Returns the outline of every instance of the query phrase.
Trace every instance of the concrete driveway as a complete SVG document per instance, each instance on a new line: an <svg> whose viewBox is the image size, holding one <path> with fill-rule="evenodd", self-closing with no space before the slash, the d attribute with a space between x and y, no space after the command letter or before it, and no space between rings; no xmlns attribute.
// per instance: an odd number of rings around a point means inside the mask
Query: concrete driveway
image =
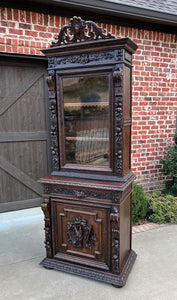
<svg viewBox="0 0 177 300"><path fill-rule="evenodd" d="M1 214L0 219L0 300L67 300L112 300L117 299L124 300L147 300L177 300L177 225L171 225L139 233L133 234L133 248L138 255L137 259L127 281L126 286L120 289L116 289L111 285L68 274L53 270L47 270L39 265L40 261L45 257L45 249L43 244L44 236L44 227L42 211L38 208L29 209Z"/></svg>

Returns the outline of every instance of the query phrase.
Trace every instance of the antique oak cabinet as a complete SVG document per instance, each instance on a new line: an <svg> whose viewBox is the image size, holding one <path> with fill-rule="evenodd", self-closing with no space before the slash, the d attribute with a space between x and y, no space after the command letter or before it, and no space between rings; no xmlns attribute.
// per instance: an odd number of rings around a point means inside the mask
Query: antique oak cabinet
<svg viewBox="0 0 177 300"><path fill-rule="evenodd" d="M68 25L63 26L56 41L52 43L51 47L42 51L48 58L48 74L47 81L49 93L50 111L51 145L52 172L50 176L43 178L39 181L44 185L44 191L42 207L45 217L45 234L46 258L40 263L45 267L68 272L109 283L117 287L124 285L137 255L131 248L131 205L132 183L134 176L131 170L131 93L132 55L137 47L129 38L117 39L109 33L108 35L92 21L84 21L80 18L74 16Z"/></svg>

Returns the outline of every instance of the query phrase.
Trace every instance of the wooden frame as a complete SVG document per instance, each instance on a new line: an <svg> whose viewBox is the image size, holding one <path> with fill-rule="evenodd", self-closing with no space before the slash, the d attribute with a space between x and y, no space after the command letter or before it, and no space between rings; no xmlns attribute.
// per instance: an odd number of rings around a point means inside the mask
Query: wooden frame
<svg viewBox="0 0 177 300"><path fill-rule="evenodd" d="M2 184L1 192L0 211L3 212L18 209L28 208L41 205L42 196L42 188L40 184L36 182L36 178L43 174L44 175L50 172L49 157L49 137L47 125L46 118L47 104L45 100L47 93L47 88L45 82L47 61L46 58L33 58L32 56L1 54L0 56L2 72L1 89L1 97L2 99L0 107L1 128L0 137L0 145L1 149L0 158L1 186ZM34 104L40 106L41 122L39 125L37 113L34 113L31 121L31 116L27 107L31 109ZM45 156L44 163L37 167L33 168L32 165L36 165L36 161L38 162L41 156ZM34 92L36 97L35 103L33 102L34 96ZM30 91L32 92L30 96Z"/></svg>
<svg viewBox="0 0 177 300"><path fill-rule="evenodd" d="M81 70L75 70L74 74L73 71L64 71L60 76L59 74L61 73L56 72L56 80L58 99L58 117L59 138L60 152L60 166L61 170L65 171L69 171L76 170L80 172L84 171L85 172L92 172L101 173L103 172L108 173L113 172L113 151L112 147L113 141L112 126L112 122L109 120L110 126L109 125L110 143L110 151L111 155L110 160L110 167L93 167L87 165L71 164L66 164L65 151L65 145L63 145L63 140L62 140L65 135L64 130L64 118L63 113L64 109L63 105L62 86L61 82L62 78L68 77L72 77L74 75L74 77L79 77L80 75L84 76L88 76L108 75L109 77L109 87L111 87L112 87L112 80L113 82L112 76L113 70L111 69L106 68L106 69L101 68L101 70L95 70L95 68L91 69L88 70L83 68L81 73ZM113 108L112 101L110 101L109 104L109 110L110 114L109 118L110 119L113 114ZM109 99L112 99L112 89L110 88L109 91Z"/></svg>

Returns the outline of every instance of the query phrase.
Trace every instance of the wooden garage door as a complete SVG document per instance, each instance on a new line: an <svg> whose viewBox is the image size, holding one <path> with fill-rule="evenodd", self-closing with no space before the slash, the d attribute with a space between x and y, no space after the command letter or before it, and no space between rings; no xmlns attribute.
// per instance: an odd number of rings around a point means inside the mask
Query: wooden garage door
<svg viewBox="0 0 177 300"><path fill-rule="evenodd" d="M48 172L48 136L46 124L46 102L47 104L45 78L46 67L45 62L41 63L31 60L7 59L1 58L0 73L0 212L32 207L39 205L41 201L42 187L37 181L40 177L45 176Z"/></svg>

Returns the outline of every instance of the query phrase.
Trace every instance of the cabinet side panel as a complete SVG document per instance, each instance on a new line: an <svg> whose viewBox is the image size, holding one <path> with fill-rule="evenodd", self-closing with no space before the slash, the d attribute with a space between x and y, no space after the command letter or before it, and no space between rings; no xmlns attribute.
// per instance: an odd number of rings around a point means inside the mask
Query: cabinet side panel
<svg viewBox="0 0 177 300"><path fill-rule="evenodd" d="M127 199L121 204L120 211L120 268L121 270L123 266L126 258L131 248L131 220L131 208L130 210L131 202L131 195L127 197Z"/></svg>
<svg viewBox="0 0 177 300"><path fill-rule="evenodd" d="M124 116L124 120L127 120L131 118L131 71L130 67L124 65L124 72L123 93L123 106Z"/></svg>
<svg viewBox="0 0 177 300"><path fill-rule="evenodd" d="M131 167L131 68L125 65L124 64L124 69L123 96L123 176L130 171Z"/></svg>
<svg viewBox="0 0 177 300"><path fill-rule="evenodd" d="M131 151L130 153L131 145L131 125L125 125L123 129L123 160L123 175L125 175L130 171L131 167Z"/></svg>

